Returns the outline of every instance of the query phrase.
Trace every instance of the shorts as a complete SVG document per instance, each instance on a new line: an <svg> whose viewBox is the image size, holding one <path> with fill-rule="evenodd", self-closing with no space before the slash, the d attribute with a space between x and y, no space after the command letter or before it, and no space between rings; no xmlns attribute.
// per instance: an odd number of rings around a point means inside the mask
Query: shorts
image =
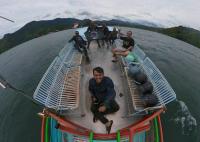
<svg viewBox="0 0 200 142"><path fill-rule="evenodd" d="M112 47L112 49L122 50L122 51L126 50L126 49L120 46L116 47L115 43Z"/></svg>

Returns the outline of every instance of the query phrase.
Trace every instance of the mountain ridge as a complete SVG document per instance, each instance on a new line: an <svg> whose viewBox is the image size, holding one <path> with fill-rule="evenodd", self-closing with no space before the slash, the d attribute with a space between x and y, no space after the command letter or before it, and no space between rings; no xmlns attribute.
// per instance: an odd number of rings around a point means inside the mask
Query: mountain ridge
<svg viewBox="0 0 200 142"><path fill-rule="evenodd" d="M41 36L52 32L55 32L72 28L73 24L75 23L79 23L79 25L84 26L88 26L90 19L78 20L80 19L70 18L57 18L53 20L51 20L33 21L28 23L20 29L15 32L11 34L7 34L1 39L0 40L0 53L2 53L7 50L11 49L11 48L24 42ZM107 25L114 26L120 26L136 28L153 31L156 32L164 34L178 39L184 41L197 47L200 48L200 31L191 28L180 26L176 27L166 28L153 27L144 25L137 23L128 22L115 19L111 19L113 20L102 20L100 21L98 20L94 22L99 23L106 23Z"/></svg>

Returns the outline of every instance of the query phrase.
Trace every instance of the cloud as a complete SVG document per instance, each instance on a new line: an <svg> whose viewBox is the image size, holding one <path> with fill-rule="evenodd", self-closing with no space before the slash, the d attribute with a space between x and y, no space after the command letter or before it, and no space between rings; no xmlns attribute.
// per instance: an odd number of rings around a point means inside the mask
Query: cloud
<svg viewBox="0 0 200 142"><path fill-rule="evenodd" d="M56 17L61 15L61 13L56 13L55 16Z"/></svg>
<svg viewBox="0 0 200 142"><path fill-rule="evenodd" d="M43 16L44 19L50 17L52 15L50 14L45 14L47 15Z"/></svg>
<svg viewBox="0 0 200 142"><path fill-rule="evenodd" d="M85 18L98 19L109 19L118 18L126 20L135 21L143 21L157 24L158 25L162 25L166 27L182 25L184 26L186 25L195 28L199 29L200 25L199 13L200 1L198 0L178 0L174 1L164 0L153 0L149 1L143 0L125 0L127 1L119 0L84 0L42 0L19 0L0 0L1 6L0 12L1 16L7 17L16 21L14 24L8 22L0 18L0 36L9 32L14 32L20 25L24 25L29 22L35 20L45 20L57 18L67 18L71 17L83 19Z"/></svg>
<svg viewBox="0 0 200 142"><path fill-rule="evenodd" d="M64 13L67 14L71 14L71 12L67 10L65 10Z"/></svg>
<svg viewBox="0 0 200 142"><path fill-rule="evenodd" d="M92 16L92 13L91 13L87 11L81 11L83 12L79 12L78 15L81 16L88 16L88 17Z"/></svg>

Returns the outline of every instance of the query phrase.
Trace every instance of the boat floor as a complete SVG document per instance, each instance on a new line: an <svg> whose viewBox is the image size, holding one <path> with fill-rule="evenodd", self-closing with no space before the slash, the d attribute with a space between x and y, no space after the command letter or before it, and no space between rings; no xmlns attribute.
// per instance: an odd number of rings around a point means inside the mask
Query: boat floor
<svg viewBox="0 0 200 142"><path fill-rule="evenodd" d="M86 63L84 59L83 60L81 69L80 96L80 100L79 109L78 109L72 113L65 113L65 118L73 122L87 128L97 133L106 133L105 127L99 120L95 123L93 123L93 115L90 109L91 102L90 98L90 93L88 90L88 85L89 79L93 77L93 73L92 72L93 68L98 66L103 67L105 76L106 76L110 77L113 81L115 86L116 96L116 100L120 107L119 111L113 114L110 114L106 115L107 118L114 121L111 132L115 132L120 129L128 126L132 124L141 117L126 117L128 110L126 95L127 87L124 82L125 78L120 68L119 63L114 63L111 61L112 59L111 47L109 48L106 47L98 48L96 43L93 41L90 46L88 53L91 60L90 63ZM125 94L124 95L120 97L119 94L121 93ZM82 114L86 114L82 117L80 115Z"/></svg>

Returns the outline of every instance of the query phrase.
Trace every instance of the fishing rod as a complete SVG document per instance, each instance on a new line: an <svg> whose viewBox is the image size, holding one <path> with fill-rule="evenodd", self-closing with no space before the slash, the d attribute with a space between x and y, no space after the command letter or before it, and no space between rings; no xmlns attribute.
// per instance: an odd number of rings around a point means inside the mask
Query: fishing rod
<svg viewBox="0 0 200 142"><path fill-rule="evenodd" d="M3 19L14 23L15 21L12 20L2 16L0 16L0 18L2 18Z"/></svg>

